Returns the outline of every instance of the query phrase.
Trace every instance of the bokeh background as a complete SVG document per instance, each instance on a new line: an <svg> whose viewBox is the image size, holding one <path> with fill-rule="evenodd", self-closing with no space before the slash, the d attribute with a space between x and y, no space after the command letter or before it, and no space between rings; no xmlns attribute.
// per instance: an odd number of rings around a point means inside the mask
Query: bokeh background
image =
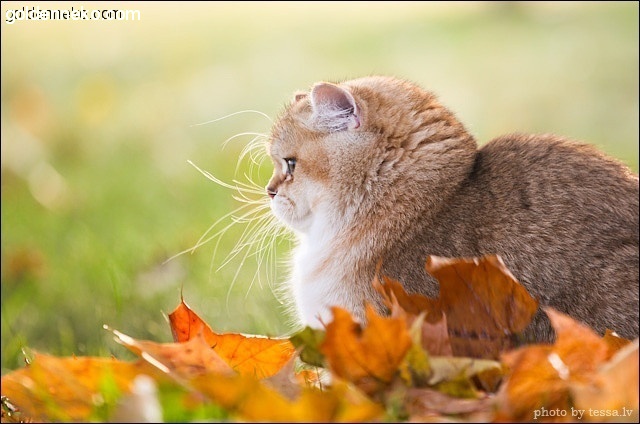
<svg viewBox="0 0 640 424"><path fill-rule="evenodd" d="M295 90L307 88L319 79L332 81L372 74L390 74L409 79L436 92L482 143L507 132L551 132L590 142L638 171L638 2L196 2L83 2L2 2L1 153L2 236L1 325L2 374L23 365L21 350L26 347L58 355L128 355L101 326L108 325L134 337L170 342L170 331L164 315L177 305L181 297L217 330L284 336L295 328L277 288L287 268L258 266L257 256L242 254L218 270L247 227L239 221L225 233L190 253L167 259L195 245L212 224L241 205L233 199L234 191L206 179L188 160L225 182L245 178L251 162L245 159L236 170L237 158L252 136L239 136L222 148L226 139L243 132L268 133L271 121L251 112L203 125L196 125L242 110L259 110L274 119ZM7 9L40 8L139 9L140 21L5 21ZM264 186L270 172L269 162L251 173L253 181ZM284 261L290 245L283 240L269 256ZM233 222L228 216L217 229Z"/></svg>

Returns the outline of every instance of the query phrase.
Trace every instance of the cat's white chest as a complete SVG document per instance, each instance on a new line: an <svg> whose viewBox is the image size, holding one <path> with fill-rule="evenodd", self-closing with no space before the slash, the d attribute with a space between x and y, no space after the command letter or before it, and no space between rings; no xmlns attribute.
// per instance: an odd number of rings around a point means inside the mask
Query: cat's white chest
<svg viewBox="0 0 640 424"><path fill-rule="evenodd" d="M330 309L331 305L340 303L340 299L335 295L339 288L340 281L335 271L328 262L328 255L322 251L322 246L307 239L301 242L294 254L291 282L298 314L302 324L317 328L322 328L332 320L332 315Z"/></svg>
<svg viewBox="0 0 640 424"><path fill-rule="evenodd" d="M329 236L318 234L316 238L308 236L301 239L298 247L294 254L291 281L298 314L302 324L317 328L323 328L332 321L333 317L331 310L331 306L339 306L348 310L352 309L353 297L349 290L348 277L349 273L348 256L336 254L334 244Z"/></svg>

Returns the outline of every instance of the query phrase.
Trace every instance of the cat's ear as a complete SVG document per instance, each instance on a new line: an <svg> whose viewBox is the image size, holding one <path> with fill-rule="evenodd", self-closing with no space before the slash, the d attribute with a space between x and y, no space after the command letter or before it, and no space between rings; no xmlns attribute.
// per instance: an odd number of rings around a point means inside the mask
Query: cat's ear
<svg viewBox="0 0 640 424"><path fill-rule="evenodd" d="M360 124L359 111L353 95L346 89L330 83L321 82L314 85L311 91L310 97L314 121L320 128L327 129L331 131L338 131L358 128Z"/></svg>
<svg viewBox="0 0 640 424"><path fill-rule="evenodd" d="M301 91L297 91L291 101L291 104L294 104L298 102L307 97L307 93Z"/></svg>

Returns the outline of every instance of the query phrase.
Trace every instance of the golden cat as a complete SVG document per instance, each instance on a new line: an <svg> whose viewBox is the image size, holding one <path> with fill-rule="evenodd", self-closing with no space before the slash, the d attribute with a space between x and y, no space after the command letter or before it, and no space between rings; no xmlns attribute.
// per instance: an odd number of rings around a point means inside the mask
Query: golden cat
<svg viewBox="0 0 640 424"><path fill-rule="evenodd" d="M558 136L513 134L499 137L479 149L473 136L433 94L411 83L396 78L372 76L335 84L319 82L307 93L297 93L275 123L266 148L274 163L274 173L267 187L273 214L296 232L298 238L290 281L301 323L317 327L331 322L330 306L338 304L363 321L365 300L382 309L381 302L371 283L379 260L384 264L382 272L402 282L408 291L438 297L438 283L423 270L427 255L469 258L498 253L522 285L543 304L567 313L602 333L607 327L630 339L638 336L638 245L639 191L638 178L628 168L590 147ZM540 312L531 327L530 335L539 340L553 339L553 333Z"/></svg>

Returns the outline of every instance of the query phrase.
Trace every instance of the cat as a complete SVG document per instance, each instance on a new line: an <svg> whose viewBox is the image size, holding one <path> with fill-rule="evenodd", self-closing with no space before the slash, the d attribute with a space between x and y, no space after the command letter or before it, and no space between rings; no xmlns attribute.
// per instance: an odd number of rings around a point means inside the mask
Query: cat
<svg viewBox="0 0 640 424"><path fill-rule="evenodd" d="M479 149L474 138L450 110L441 104L434 94L410 82L389 76L370 76L338 83L318 82L307 92L298 92L273 124L266 148L275 168L266 189L274 216L295 231L298 241L293 255L290 282L301 324L321 329L332 320L331 306L340 306L350 311L357 320L364 322L365 301L384 311L380 298L372 284L377 264L382 260L382 273L402 282L408 291L438 297L438 282L423 269L427 256L476 257L497 253L517 279L542 306L550 306L569 315L601 333L610 328L625 338L638 337L638 252L639 191L638 176L617 161L602 154L593 147L555 135L510 134L496 138ZM549 341L555 337L545 315L540 311L527 331L534 340Z"/></svg>

